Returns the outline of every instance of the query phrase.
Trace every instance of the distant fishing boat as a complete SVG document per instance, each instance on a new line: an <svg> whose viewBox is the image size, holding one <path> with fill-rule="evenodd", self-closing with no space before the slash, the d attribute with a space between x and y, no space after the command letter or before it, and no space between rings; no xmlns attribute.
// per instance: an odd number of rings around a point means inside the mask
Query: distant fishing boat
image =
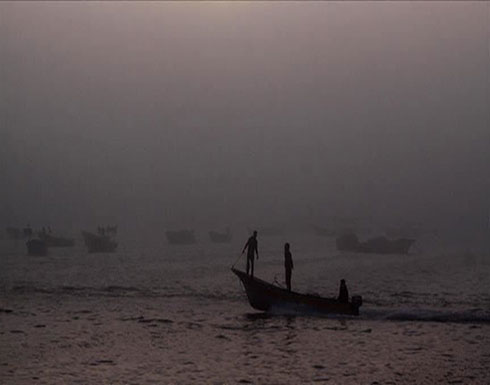
<svg viewBox="0 0 490 385"><path fill-rule="evenodd" d="M411 246L416 241L413 239L401 238L393 240L388 239L385 237L379 237L371 238L364 242L360 242L356 234L352 233L348 233L341 236L336 239L336 246L339 251L350 251L364 253L391 254L407 254Z"/></svg>
<svg viewBox="0 0 490 385"><path fill-rule="evenodd" d="M359 308L362 304L362 296L353 296L351 302L343 303L334 298L326 298L315 295L297 293L266 282L260 279L247 275L245 272L232 268L232 272L236 274L243 284L250 304L256 310L267 311L273 308L284 308L298 312L315 312L329 314L359 315Z"/></svg>
<svg viewBox="0 0 490 385"><path fill-rule="evenodd" d="M53 236L49 234L41 233L40 232L39 237L39 238L44 241L47 245L49 247L73 247L75 244L75 240L70 238L66 238L57 236Z"/></svg>
<svg viewBox="0 0 490 385"><path fill-rule="evenodd" d="M116 225L112 225L114 226L106 226L106 234L110 236L116 236L118 231L118 226Z"/></svg>
<svg viewBox="0 0 490 385"><path fill-rule="evenodd" d="M47 254L47 246L46 242L40 239L32 239L28 241L27 240L26 244L28 252L28 255L37 256L46 256Z"/></svg>
<svg viewBox="0 0 490 385"><path fill-rule="evenodd" d="M336 231L329 228L322 227L314 225L312 225L313 230L315 235L323 237L332 237L336 235Z"/></svg>
<svg viewBox="0 0 490 385"><path fill-rule="evenodd" d="M111 226L107 225L108 226L98 226L97 229L97 234L103 236L108 236L115 237L117 234L118 230L118 226L116 225Z"/></svg>
<svg viewBox="0 0 490 385"><path fill-rule="evenodd" d="M283 233L282 229L274 227L260 227L262 228L257 228L256 231L257 231L259 236L279 236L283 234ZM251 236L255 230L250 228L248 228L248 232Z"/></svg>
<svg viewBox="0 0 490 385"><path fill-rule="evenodd" d="M227 228L226 232L222 233L214 231L209 231L209 236L212 242L215 243L229 243L233 237L229 228Z"/></svg>
<svg viewBox="0 0 490 385"><path fill-rule="evenodd" d="M90 232L82 231L82 235L84 239L84 241L89 253L106 252L113 252L117 249L117 244L114 239L106 235L98 235Z"/></svg>
<svg viewBox="0 0 490 385"><path fill-rule="evenodd" d="M180 245L195 244L196 242L195 236L193 230L181 230L177 231L166 231L166 236L169 243L172 244Z"/></svg>

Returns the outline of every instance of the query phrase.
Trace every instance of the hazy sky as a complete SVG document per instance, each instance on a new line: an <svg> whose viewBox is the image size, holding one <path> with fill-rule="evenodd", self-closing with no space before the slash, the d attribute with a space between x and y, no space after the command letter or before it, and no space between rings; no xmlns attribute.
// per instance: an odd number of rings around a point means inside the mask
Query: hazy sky
<svg viewBox="0 0 490 385"><path fill-rule="evenodd" d="M257 2L141 3L99 2L1 3L0 8L0 181L0 224L67 225L128 222L191 227L200 223L215 224L294 221L319 222L332 215L364 216L390 218L482 221L490 210L490 104L489 100L490 44L490 3L480 2L339 2Z"/></svg>

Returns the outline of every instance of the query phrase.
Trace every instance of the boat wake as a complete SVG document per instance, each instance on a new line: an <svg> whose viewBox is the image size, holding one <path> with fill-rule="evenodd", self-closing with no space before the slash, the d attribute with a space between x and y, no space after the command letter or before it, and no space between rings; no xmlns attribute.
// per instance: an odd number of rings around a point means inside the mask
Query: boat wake
<svg viewBox="0 0 490 385"><path fill-rule="evenodd" d="M366 308L361 311L359 316L354 316L339 314L324 314L312 311L311 309L300 309L296 307L280 306L274 306L265 313L253 313L260 318L289 316L296 317L317 317L333 319L364 321L388 321L411 322L463 323L468 324L490 324L490 311L479 308L463 310L456 310L452 311L446 310L424 309L414 309Z"/></svg>
<svg viewBox="0 0 490 385"><path fill-rule="evenodd" d="M383 320L392 321L429 322L452 323L463 323L486 324L490 324L490 311L479 308L457 310L415 309L408 308L400 309L374 308L365 308L361 316L362 319Z"/></svg>
<svg viewBox="0 0 490 385"><path fill-rule="evenodd" d="M304 316L319 317L333 319L356 319L359 317L357 316L347 314L325 313L320 311L316 311L310 307L284 304L278 305L277 304L272 306L269 309L266 314L273 316Z"/></svg>

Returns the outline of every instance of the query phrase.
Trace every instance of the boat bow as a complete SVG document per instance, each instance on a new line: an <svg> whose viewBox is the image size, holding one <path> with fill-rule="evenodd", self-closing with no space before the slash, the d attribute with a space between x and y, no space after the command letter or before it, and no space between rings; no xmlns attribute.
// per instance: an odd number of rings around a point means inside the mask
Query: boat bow
<svg viewBox="0 0 490 385"><path fill-rule="evenodd" d="M362 298L359 296L353 296L351 302L344 303L339 301L334 298L326 298L309 294L303 294L287 290L259 279L251 276L242 271L232 268L232 272L237 275L243 284L250 304L253 308L263 311L267 311L273 308L286 308L298 312L312 312L359 315L359 308L362 304Z"/></svg>

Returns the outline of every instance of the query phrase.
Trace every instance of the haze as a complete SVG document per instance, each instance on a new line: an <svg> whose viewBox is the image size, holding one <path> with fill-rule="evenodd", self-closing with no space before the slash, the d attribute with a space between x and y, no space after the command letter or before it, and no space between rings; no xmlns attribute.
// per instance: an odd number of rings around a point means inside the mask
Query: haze
<svg viewBox="0 0 490 385"><path fill-rule="evenodd" d="M130 226L193 227L198 225L320 223L333 216L353 216L388 221L409 221L487 226L490 203L489 33L490 5L484 2L444 3L275 2L225 3L120 2L0 3L1 164L0 219L3 225L73 227L110 223Z"/></svg>

